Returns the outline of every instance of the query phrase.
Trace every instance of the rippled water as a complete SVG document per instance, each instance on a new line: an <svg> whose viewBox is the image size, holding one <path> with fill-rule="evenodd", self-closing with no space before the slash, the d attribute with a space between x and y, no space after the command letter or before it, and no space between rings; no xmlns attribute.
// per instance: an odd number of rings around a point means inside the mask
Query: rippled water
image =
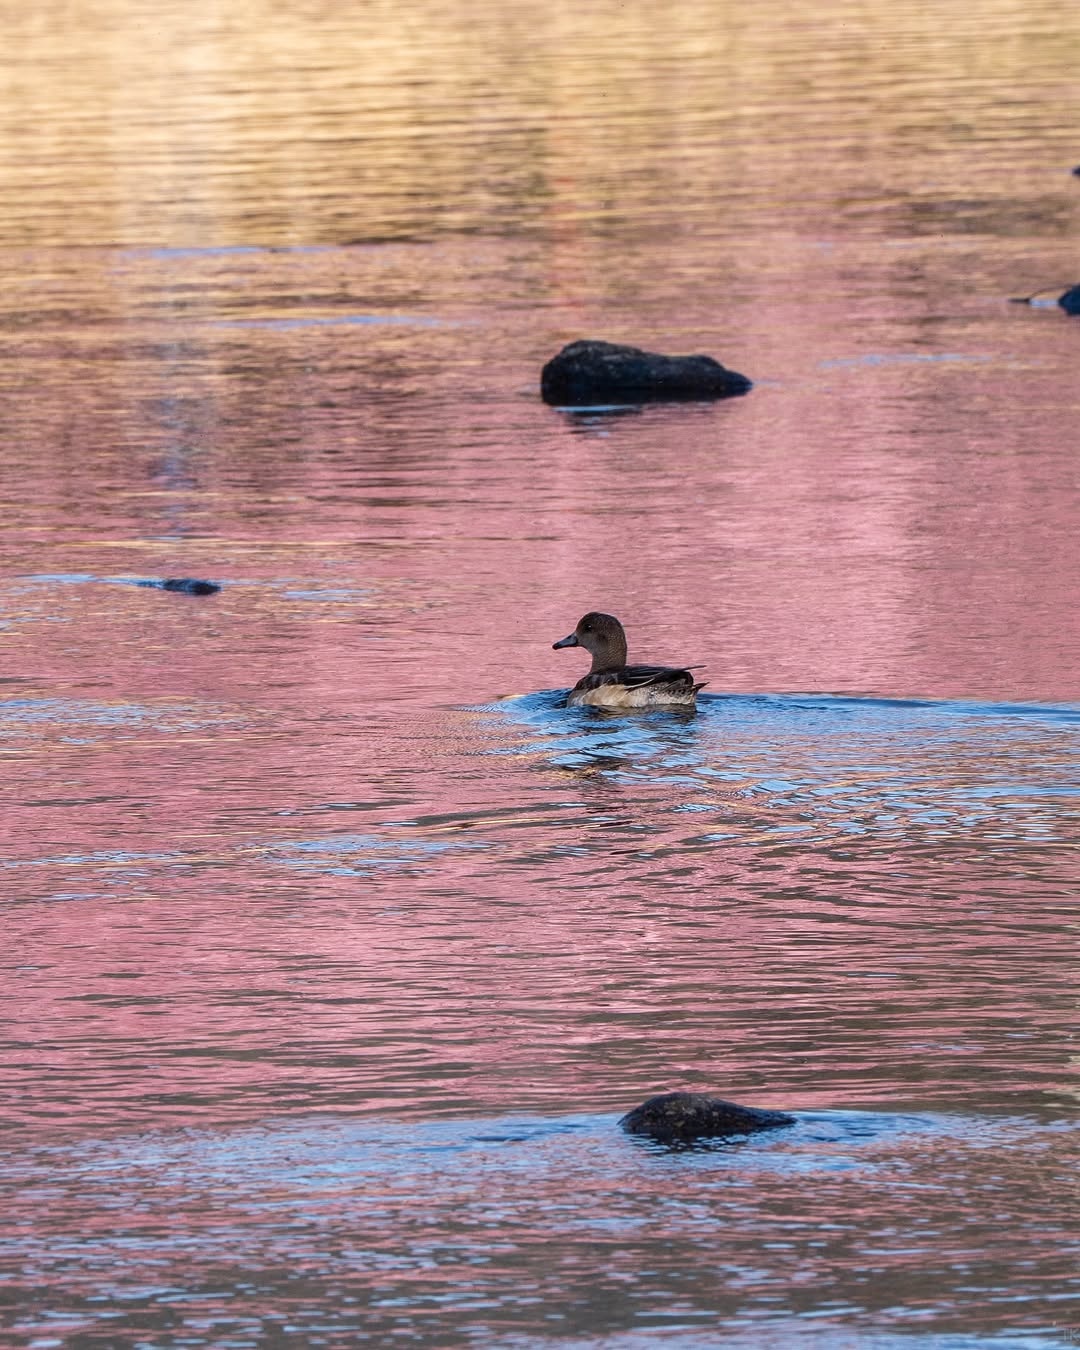
<svg viewBox="0 0 1080 1350"><path fill-rule="evenodd" d="M0 1323L11 1346L654 1346L1056 1347L1080 1339L1074 1172L1078 783L1077 320L1008 298L1077 281L1077 16L1048 0L850 5L566 4L175 7L104 0L77 12L48 5L10 15L0 62L0 496L0 754L3 758ZM544 408L536 395L540 364L583 334L715 355L756 382L732 402L583 414ZM561 704L583 661L550 645L593 606L621 615L637 658L702 664L709 683L696 714L606 715ZM795 1112L797 1126L756 1139L673 1153L619 1133L617 1116L650 1093L682 1085ZM222 592L200 599L134 584L171 575L214 578Z"/></svg>

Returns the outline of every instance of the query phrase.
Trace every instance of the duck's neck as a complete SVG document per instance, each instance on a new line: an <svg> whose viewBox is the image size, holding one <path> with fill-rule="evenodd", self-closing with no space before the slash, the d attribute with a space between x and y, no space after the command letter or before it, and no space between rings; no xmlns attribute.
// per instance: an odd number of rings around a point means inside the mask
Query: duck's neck
<svg viewBox="0 0 1080 1350"><path fill-rule="evenodd" d="M627 660L627 647L625 637L621 635L608 639L603 650L592 653L592 663L590 673L597 673L612 670L617 670L625 667Z"/></svg>

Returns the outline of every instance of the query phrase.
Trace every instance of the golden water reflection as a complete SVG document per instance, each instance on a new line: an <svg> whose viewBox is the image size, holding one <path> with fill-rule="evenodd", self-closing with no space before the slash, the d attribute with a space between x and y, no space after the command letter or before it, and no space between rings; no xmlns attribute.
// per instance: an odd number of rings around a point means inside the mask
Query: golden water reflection
<svg viewBox="0 0 1080 1350"><path fill-rule="evenodd" d="M1074 221L1066 183L1051 186L1038 167L1075 159L1077 15L1053 1L986 0L966 7L827 4L797 14L782 4L680 3L661 11L643 0L474 7L437 2L336 6L198 2L182 6L98 2L77 17L46 4L10 14L0 69L0 171L5 203L0 244L310 243L484 233L710 234L736 230L761 213L793 230L829 228L839 214L854 228L880 228L882 215L937 232L1016 226L1054 234ZM1040 113L1055 100L1060 120L1048 129Z"/></svg>

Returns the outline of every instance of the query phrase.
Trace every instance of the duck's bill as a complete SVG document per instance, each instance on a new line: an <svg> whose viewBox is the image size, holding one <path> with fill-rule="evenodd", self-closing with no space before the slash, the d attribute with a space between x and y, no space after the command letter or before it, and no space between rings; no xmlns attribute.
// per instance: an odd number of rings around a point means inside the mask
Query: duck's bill
<svg viewBox="0 0 1080 1350"><path fill-rule="evenodd" d="M559 649L569 647L574 647L580 645L576 633L572 633L566 637L553 643L553 649Z"/></svg>

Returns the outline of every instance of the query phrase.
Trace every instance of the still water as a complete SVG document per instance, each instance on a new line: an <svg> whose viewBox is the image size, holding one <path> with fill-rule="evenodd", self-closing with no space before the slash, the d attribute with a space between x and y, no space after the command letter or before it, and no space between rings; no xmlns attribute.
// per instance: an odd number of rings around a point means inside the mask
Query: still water
<svg viewBox="0 0 1080 1350"><path fill-rule="evenodd" d="M763 4L421 0L348 6L48 0L7 14L0 63L0 750L3 757L0 1324L11 1347L742 1347L1051 1347L1080 1340L1074 1175L1080 564L1077 547L1080 321L1007 299L1080 280L1079 11L1045 0ZM536 394L541 362L581 335L712 354L756 381L745 399L608 414L553 411ZM582 655L550 648L591 607L623 617L635 657L705 666L698 714L607 715L562 707ZM676 1153L620 1134L617 1116L649 1094L681 1086L797 1113L791 1131ZM162 576L212 577L224 590L202 600L133 585Z"/></svg>

